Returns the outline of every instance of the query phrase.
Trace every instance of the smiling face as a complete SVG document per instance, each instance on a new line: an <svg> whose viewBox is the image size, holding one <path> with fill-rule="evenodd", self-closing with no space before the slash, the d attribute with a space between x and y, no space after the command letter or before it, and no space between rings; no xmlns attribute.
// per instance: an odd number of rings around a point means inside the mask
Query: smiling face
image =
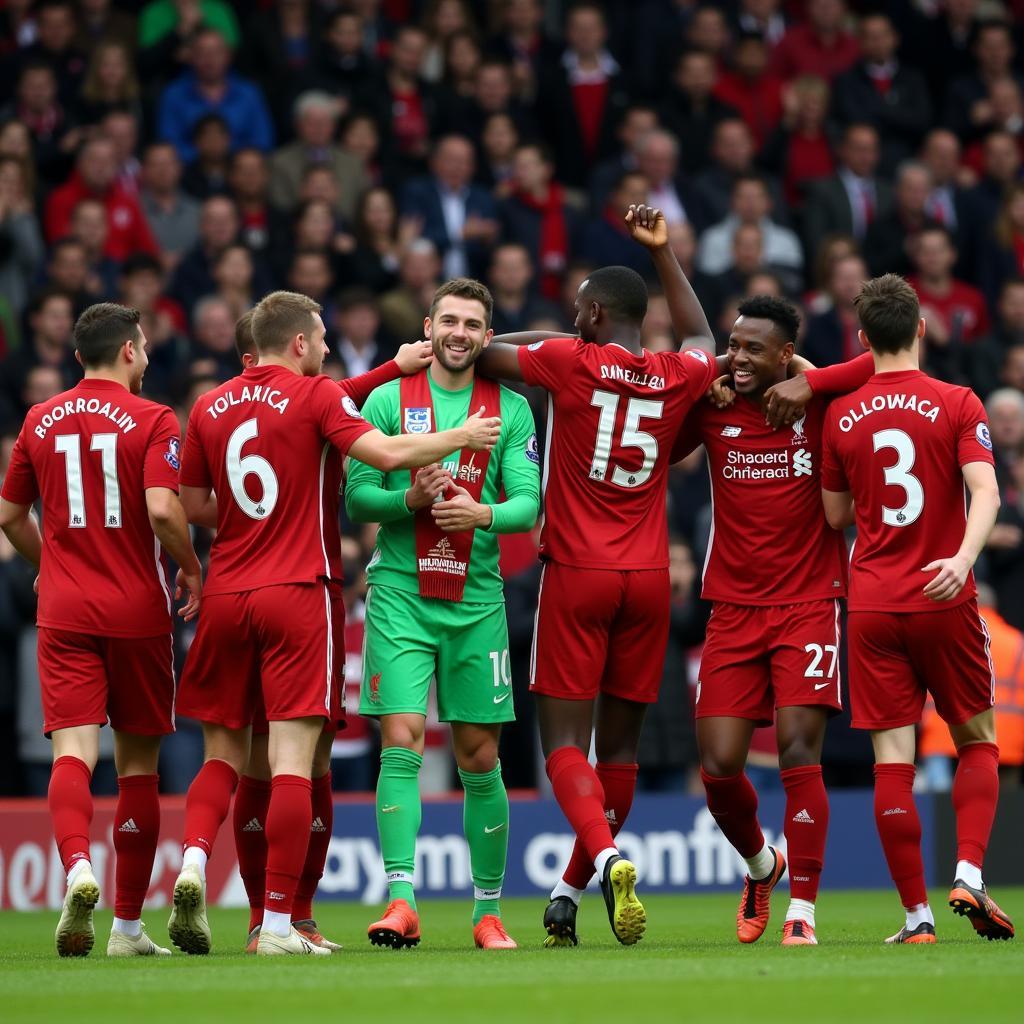
<svg viewBox="0 0 1024 1024"><path fill-rule="evenodd" d="M791 342L784 341L775 323L768 319L740 316L735 322L728 341L727 352L737 393L750 397L760 395L768 388L785 378L787 364L793 355L794 347Z"/></svg>
<svg viewBox="0 0 1024 1024"><path fill-rule="evenodd" d="M473 365L483 350L490 342L493 332L487 326L486 310L481 302L452 295L441 297L432 317L426 317L424 326L426 338L431 341L434 355L442 367L452 373L461 373Z"/></svg>

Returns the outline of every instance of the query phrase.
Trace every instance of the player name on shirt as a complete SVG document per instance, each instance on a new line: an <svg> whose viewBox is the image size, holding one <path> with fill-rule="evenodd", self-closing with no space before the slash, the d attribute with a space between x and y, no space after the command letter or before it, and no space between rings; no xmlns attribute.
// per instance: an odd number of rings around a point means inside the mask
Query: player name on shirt
<svg viewBox="0 0 1024 1024"><path fill-rule="evenodd" d="M664 390L666 377L647 373L640 373L616 364L601 364L600 369L600 376L602 380L617 380L640 387L647 387L653 390Z"/></svg>
<svg viewBox="0 0 1024 1024"><path fill-rule="evenodd" d="M244 385L237 395L233 389L219 396L207 407L206 411L215 420L230 408L247 403L259 403L268 405L281 414L285 412L291 399L283 396L281 391L276 388L257 384L252 386Z"/></svg>
<svg viewBox="0 0 1024 1024"><path fill-rule="evenodd" d="M113 422L125 435L137 426L136 421L126 412L122 411L121 406L110 401L102 402L97 398L77 397L54 406L42 415L39 423L34 429L34 433L40 438L45 438L49 429L67 417L77 414L86 413L104 416Z"/></svg>
<svg viewBox="0 0 1024 1024"><path fill-rule="evenodd" d="M839 429L846 434L858 423L872 414L890 410L904 410L916 412L933 423L937 421L942 408L930 399L921 397L915 394L892 393L884 395L874 395L869 401L860 401L857 408L849 408L845 415L841 415L838 421Z"/></svg>

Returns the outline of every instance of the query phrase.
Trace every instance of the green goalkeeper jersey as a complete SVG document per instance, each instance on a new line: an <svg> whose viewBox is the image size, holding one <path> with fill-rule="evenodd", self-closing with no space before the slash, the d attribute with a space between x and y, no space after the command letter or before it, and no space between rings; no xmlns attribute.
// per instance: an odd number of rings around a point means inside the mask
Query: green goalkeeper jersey
<svg viewBox="0 0 1024 1024"><path fill-rule="evenodd" d="M463 598L464 603L493 604L503 602L503 586L498 564L498 534L522 532L532 529L538 514L540 493L538 448L533 415L525 398L503 386L500 390L500 437L490 455L480 500L491 507L493 516L490 528L476 528ZM405 504L405 493L412 483L409 469L385 473L351 458L345 490L347 512L354 522L380 522L375 551L367 569L370 583L414 593L419 592L414 517ZM374 390L362 408L363 417L384 433L393 436L401 433L400 381L396 380ZM437 432L460 426L469 414L472 385L454 392L442 389L427 372ZM445 458L443 466L457 477L459 451Z"/></svg>

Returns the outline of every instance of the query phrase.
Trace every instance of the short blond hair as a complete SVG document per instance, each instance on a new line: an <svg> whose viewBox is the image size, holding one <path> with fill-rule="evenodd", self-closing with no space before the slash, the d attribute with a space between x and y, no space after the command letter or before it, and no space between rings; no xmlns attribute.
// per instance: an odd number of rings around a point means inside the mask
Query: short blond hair
<svg viewBox="0 0 1024 1024"><path fill-rule="evenodd" d="M251 329L256 348L261 353L281 354L286 349L290 340L300 333L310 335L314 328L313 317L322 312L322 306L310 297L298 293L281 290L269 293L257 304L252 313Z"/></svg>

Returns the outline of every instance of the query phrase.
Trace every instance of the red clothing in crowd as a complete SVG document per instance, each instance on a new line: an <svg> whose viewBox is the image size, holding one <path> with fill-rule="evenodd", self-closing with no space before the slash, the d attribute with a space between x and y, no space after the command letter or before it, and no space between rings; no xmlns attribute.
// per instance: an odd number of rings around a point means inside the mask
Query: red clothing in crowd
<svg viewBox="0 0 1024 1024"><path fill-rule="evenodd" d="M826 44L809 25L796 25L788 30L775 49L773 56L773 72L787 81L802 75L815 75L830 81L850 68L860 58L859 42L853 35L841 31L831 43Z"/></svg>
<svg viewBox="0 0 1024 1024"><path fill-rule="evenodd" d="M773 74L765 74L753 82L731 71L719 75L712 93L718 100L735 108L747 124L755 139L756 146L759 151L782 117L782 80Z"/></svg>
<svg viewBox="0 0 1024 1024"><path fill-rule="evenodd" d="M823 132L811 137L796 132L790 136L786 148L783 178L786 201L796 206L805 202L807 185L812 181L830 176L835 171L835 164L828 138Z"/></svg>
<svg viewBox="0 0 1024 1024"><path fill-rule="evenodd" d="M127 192L117 181L103 194L93 192L84 185L76 169L64 184L53 191L46 204L45 225L47 240L51 243L68 234L76 205L86 199L94 199L103 203L107 212L108 235L103 255L116 262L121 262L134 253L143 252L158 256L159 250L136 198Z"/></svg>
<svg viewBox="0 0 1024 1024"><path fill-rule="evenodd" d="M985 299L980 290L962 281L954 279L947 294L941 295L925 288L917 275L907 279L917 293L922 306L930 306L941 315L951 332L959 321L959 340L970 343L986 335L990 329L990 321Z"/></svg>

